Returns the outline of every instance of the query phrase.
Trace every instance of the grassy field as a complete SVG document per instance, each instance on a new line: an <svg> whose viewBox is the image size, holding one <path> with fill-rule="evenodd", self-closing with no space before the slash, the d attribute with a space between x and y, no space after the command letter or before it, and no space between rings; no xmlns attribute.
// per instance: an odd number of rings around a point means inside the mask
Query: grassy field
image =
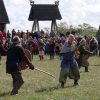
<svg viewBox="0 0 100 100"><path fill-rule="evenodd" d="M10 75L5 73L5 57L2 58L2 61L0 67L0 100L100 100L100 59L99 57L92 57L89 59L90 65L89 70L91 71L87 73L85 71L84 73L84 68L81 68L80 70L81 78L79 82L80 84L81 85L77 87L73 87L73 80L68 79L68 80L64 89L61 88L59 83L60 59L56 55L55 60L49 60L49 57L46 56L44 61L39 61L39 60L38 56L35 56L33 62L36 67L49 72L55 76L57 78L55 79L43 73L41 73L35 70L33 71L29 69L25 70L22 71L22 75L25 82L25 83L22 87L19 92L19 95L15 96L10 96L10 92L12 88L12 80ZM96 65L98 65L99 63L99 66Z"/></svg>

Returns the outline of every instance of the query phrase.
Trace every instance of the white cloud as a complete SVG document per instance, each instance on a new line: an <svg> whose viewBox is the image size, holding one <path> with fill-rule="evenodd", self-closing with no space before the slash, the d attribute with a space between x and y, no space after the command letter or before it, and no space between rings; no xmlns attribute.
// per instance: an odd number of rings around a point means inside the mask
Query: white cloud
<svg viewBox="0 0 100 100"><path fill-rule="evenodd" d="M80 24L84 23L84 22L92 25L96 27L98 27L100 20L100 0L59 0L60 2L59 8L63 19L61 20L67 22L69 24L77 25ZM7 11L10 21L10 24L8 25L8 29L12 30L14 27L16 30L21 29L19 30L24 30L26 31L27 29L31 30L32 24L32 22L29 22L28 19L29 14L30 10L30 5L29 0L9 0L9 3L8 0L4 0L4 1ZM44 4L42 3L53 4L54 2L54 0L34 0L36 4L40 3ZM40 22L40 27L42 28L48 26L50 27L51 22ZM59 20L58 22L60 22Z"/></svg>

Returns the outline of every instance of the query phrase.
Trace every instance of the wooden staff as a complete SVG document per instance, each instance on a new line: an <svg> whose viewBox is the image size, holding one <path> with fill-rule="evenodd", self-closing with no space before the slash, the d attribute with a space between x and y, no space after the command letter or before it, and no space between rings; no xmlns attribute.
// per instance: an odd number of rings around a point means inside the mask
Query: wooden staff
<svg viewBox="0 0 100 100"><path fill-rule="evenodd" d="M37 68L33 68L36 70L44 73L54 78L55 78L53 75L48 72L42 70Z"/></svg>
<svg viewBox="0 0 100 100"><path fill-rule="evenodd" d="M22 59L20 63L21 69L21 70L25 70L25 69L29 68L29 67L26 63L24 59ZM26 55L31 62L32 60L32 56L29 50L25 49L24 50ZM33 68L36 70L46 74L54 78L55 78L53 75L48 72L42 70L37 68Z"/></svg>

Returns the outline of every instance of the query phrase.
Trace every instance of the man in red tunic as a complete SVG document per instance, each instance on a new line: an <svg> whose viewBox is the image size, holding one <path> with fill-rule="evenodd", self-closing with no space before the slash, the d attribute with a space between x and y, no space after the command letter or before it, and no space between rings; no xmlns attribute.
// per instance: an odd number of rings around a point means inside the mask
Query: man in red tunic
<svg viewBox="0 0 100 100"><path fill-rule="evenodd" d="M4 40L3 39L3 34L0 30L0 41Z"/></svg>

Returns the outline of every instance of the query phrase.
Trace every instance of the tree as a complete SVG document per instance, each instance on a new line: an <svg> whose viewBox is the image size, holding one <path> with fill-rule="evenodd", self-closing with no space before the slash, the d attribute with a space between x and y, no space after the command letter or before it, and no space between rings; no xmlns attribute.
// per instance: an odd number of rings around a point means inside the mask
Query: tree
<svg viewBox="0 0 100 100"><path fill-rule="evenodd" d="M50 32L50 28L48 27L44 27L44 29L45 33L49 34Z"/></svg>
<svg viewBox="0 0 100 100"><path fill-rule="evenodd" d="M96 34L97 39L100 39L100 27L99 25L99 29Z"/></svg>
<svg viewBox="0 0 100 100"><path fill-rule="evenodd" d="M58 25L58 33L61 33L66 34L67 31L69 31L68 26L66 22L60 22Z"/></svg>
<svg viewBox="0 0 100 100"><path fill-rule="evenodd" d="M97 29L90 25L91 24L84 23L79 25L78 24L77 31L79 34L88 35L96 35Z"/></svg>

